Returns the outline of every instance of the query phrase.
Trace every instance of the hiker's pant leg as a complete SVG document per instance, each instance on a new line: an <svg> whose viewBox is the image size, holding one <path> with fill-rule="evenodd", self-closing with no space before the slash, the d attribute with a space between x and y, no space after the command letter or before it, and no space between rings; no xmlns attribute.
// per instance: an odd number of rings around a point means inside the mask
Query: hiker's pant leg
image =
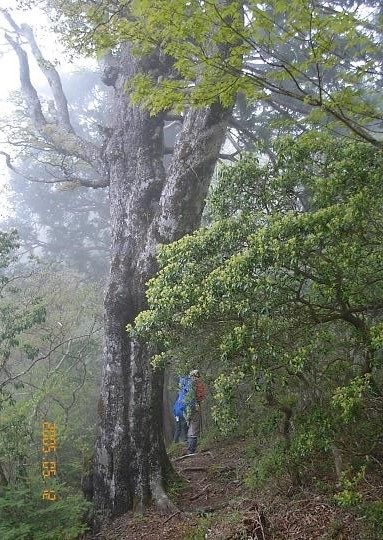
<svg viewBox="0 0 383 540"><path fill-rule="evenodd" d="M197 446L197 437L195 436L189 436L188 439L188 445L187 449L189 454L193 454L196 452Z"/></svg>
<svg viewBox="0 0 383 540"><path fill-rule="evenodd" d="M180 427L180 437L181 441L187 441L188 425L183 415L180 419L181 426Z"/></svg>
<svg viewBox="0 0 383 540"><path fill-rule="evenodd" d="M189 424L188 434L188 453L195 453L197 447L198 437L200 433L200 415L199 411L194 411Z"/></svg>
<svg viewBox="0 0 383 540"><path fill-rule="evenodd" d="M176 427L174 437L174 442L177 443L181 440L182 441L186 441L187 439L188 426L184 416L179 416L177 421L176 419Z"/></svg>
<svg viewBox="0 0 383 540"><path fill-rule="evenodd" d="M181 424L180 417L177 417L176 420L176 426L174 436L174 442L177 443L179 442L179 440L181 433L181 428L182 428Z"/></svg>

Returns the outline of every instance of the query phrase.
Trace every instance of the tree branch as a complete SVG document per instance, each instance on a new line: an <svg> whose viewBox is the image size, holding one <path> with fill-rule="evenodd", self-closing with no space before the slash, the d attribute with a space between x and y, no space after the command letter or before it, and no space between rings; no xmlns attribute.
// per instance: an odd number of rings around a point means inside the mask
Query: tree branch
<svg viewBox="0 0 383 540"><path fill-rule="evenodd" d="M72 175L69 177L56 177L49 171L45 168L46 172L50 175L50 179L42 179L39 177L29 175L24 172L13 165L10 155L0 149L0 155L5 156L6 164L10 170L19 176L31 182L49 184L62 184L68 186L62 189L73 189L75 185L79 186L97 188L105 188L107 185L103 179L93 179Z"/></svg>
<svg viewBox="0 0 383 540"><path fill-rule="evenodd" d="M6 32L5 37L16 53L19 61L19 71L22 94L27 106L30 117L33 124L38 131L41 131L47 123L42 111L41 103L37 93L31 82L30 77L29 65L27 55L20 45L8 34Z"/></svg>
<svg viewBox="0 0 383 540"><path fill-rule="evenodd" d="M241 152L237 151L235 152L230 154L224 153L220 153L219 155L219 159L224 160L228 160L234 162L234 163L237 162L236 156Z"/></svg>
<svg viewBox="0 0 383 540"><path fill-rule="evenodd" d="M31 48L31 50L42 72L46 78L52 91L57 113L58 122L69 131L74 132L73 128L70 122L67 100L63 90L60 77L52 62L44 58L37 44L31 27L26 24L22 24L20 28L22 34L27 40Z"/></svg>
<svg viewBox="0 0 383 540"><path fill-rule="evenodd" d="M26 24L20 29L7 11L1 9L1 13L19 36L26 37L31 46L33 53L39 64L41 70L47 78L53 93L58 115L58 124L49 123L43 114L41 103L35 88L31 83L28 57L18 41L7 33L5 37L18 56L21 87L22 94L26 103L30 119L34 128L44 140L51 144L62 154L76 157L91 165L100 175L104 180L94 183L89 180L81 181L81 185L89 187L106 187L109 183L109 176L101 150L98 146L82 138L74 132L70 122L66 98L63 92L60 78L52 63L44 58L34 39L32 30Z"/></svg>

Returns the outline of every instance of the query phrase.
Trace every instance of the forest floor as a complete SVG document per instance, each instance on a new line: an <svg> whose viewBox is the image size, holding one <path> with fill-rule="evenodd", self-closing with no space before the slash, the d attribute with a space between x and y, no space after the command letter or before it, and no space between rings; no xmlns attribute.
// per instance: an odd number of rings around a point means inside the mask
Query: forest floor
<svg viewBox="0 0 383 540"><path fill-rule="evenodd" d="M335 506L329 497L300 489L293 492L287 481L285 486L281 485L255 494L245 486L244 477L249 466L249 460L243 440L224 445L211 446L209 449L187 457L180 456L173 458L173 464L181 479L171 494L178 508L177 512L165 515L152 509L143 515L126 514L105 525L101 532L93 536L87 536L87 540L281 540L368 540L359 528L360 523L354 515Z"/></svg>

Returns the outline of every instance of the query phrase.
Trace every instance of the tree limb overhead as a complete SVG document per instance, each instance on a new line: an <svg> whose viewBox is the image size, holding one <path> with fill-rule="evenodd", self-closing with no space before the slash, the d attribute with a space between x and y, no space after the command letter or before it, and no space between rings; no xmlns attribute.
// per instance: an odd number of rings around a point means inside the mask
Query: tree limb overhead
<svg viewBox="0 0 383 540"><path fill-rule="evenodd" d="M81 185L89 187L106 187L109 183L108 169L102 156L101 148L75 133L70 123L67 102L62 86L60 78L52 63L44 58L35 41L31 28L26 25L18 26L7 11L1 9L1 12L18 36L26 38L41 69L48 81L53 94L57 115L57 123L48 122L44 115L40 99L31 81L28 57L18 40L6 32L5 37L14 50L18 58L22 94L26 104L33 127L45 141L52 145L62 154L76 157L91 165L102 179L94 182L87 179L81 180Z"/></svg>

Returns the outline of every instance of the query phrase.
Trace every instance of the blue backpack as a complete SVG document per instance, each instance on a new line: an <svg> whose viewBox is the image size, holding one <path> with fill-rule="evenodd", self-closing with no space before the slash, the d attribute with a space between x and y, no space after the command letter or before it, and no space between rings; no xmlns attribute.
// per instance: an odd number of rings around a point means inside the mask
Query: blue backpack
<svg viewBox="0 0 383 540"><path fill-rule="evenodd" d="M179 382L179 391L175 402L173 406L173 414L176 416L183 416L186 408L186 397L189 390L190 382L190 377L183 376L185 377L180 377Z"/></svg>

